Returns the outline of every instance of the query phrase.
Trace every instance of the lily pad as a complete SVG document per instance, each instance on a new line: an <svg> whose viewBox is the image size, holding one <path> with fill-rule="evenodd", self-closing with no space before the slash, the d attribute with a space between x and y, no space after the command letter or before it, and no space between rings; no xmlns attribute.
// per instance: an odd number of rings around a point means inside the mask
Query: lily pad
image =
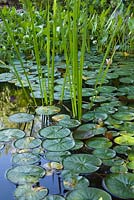
<svg viewBox="0 0 134 200"><path fill-rule="evenodd" d="M82 120L87 121L96 120L94 121L99 122L97 121L101 119L102 120L106 120L108 116L106 113L98 112L91 111L87 113L86 113L82 116Z"/></svg>
<svg viewBox="0 0 134 200"><path fill-rule="evenodd" d="M49 151L57 151L55 152L60 151L66 151L74 147L75 143L72 137L64 137L66 138L56 139L47 139L43 141L42 145L44 148L45 149Z"/></svg>
<svg viewBox="0 0 134 200"><path fill-rule="evenodd" d="M9 142L17 139L22 138L25 136L25 132L19 129L13 128L7 128L9 129L4 129L0 130L0 142Z"/></svg>
<svg viewBox="0 0 134 200"><path fill-rule="evenodd" d="M119 198L124 199L130 199L128 198L133 199L134 197L134 174L132 173L115 174L114 173L112 174L107 175L105 179L104 180L104 186L108 192L109 192L113 195Z"/></svg>
<svg viewBox="0 0 134 200"><path fill-rule="evenodd" d="M110 149L99 149L101 148L94 150L93 153L95 156L101 159L110 159L114 157L115 157L116 153L114 150Z"/></svg>
<svg viewBox="0 0 134 200"><path fill-rule="evenodd" d="M75 140L75 146L70 150L77 150L83 147L84 145L83 141L77 140Z"/></svg>
<svg viewBox="0 0 134 200"><path fill-rule="evenodd" d="M95 124L84 124L80 126L73 132L73 137L76 139L87 139L94 136L94 132L93 131L95 128Z"/></svg>
<svg viewBox="0 0 134 200"><path fill-rule="evenodd" d="M74 199L83 200L112 200L111 196L106 192L100 189L91 187L87 188L89 187L84 187L86 188L76 189L68 193L66 197L67 200L76 200Z"/></svg>
<svg viewBox="0 0 134 200"><path fill-rule="evenodd" d="M74 119L63 119L65 120L60 120L58 123L58 125L68 128L74 128L80 125L81 124L78 120Z"/></svg>
<svg viewBox="0 0 134 200"><path fill-rule="evenodd" d="M52 118L53 121L57 122L61 120L70 119L70 116L65 114L56 114L58 115L54 115Z"/></svg>
<svg viewBox="0 0 134 200"><path fill-rule="evenodd" d="M32 185L28 184L25 185L19 185L16 189L14 195L16 199L22 200L26 199L24 200L41 200L47 195L48 191L49 190L43 187L33 187Z"/></svg>
<svg viewBox="0 0 134 200"><path fill-rule="evenodd" d="M75 173L80 173L78 174L85 173L91 173L98 170L102 162L101 161L101 160L92 155L86 154L74 154L70 156L69 156L63 160L64 169L70 170L74 172Z"/></svg>
<svg viewBox="0 0 134 200"><path fill-rule="evenodd" d="M132 146L134 145L134 137L132 137L129 135L121 135L123 136L116 137L114 140L114 142L121 145L124 145L127 146L125 145Z"/></svg>
<svg viewBox="0 0 134 200"><path fill-rule="evenodd" d="M131 161L127 163L127 168L131 170L134 170L134 160Z"/></svg>
<svg viewBox="0 0 134 200"><path fill-rule="evenodd" d="M43 137L51 139L62 138L68 136L71 132L68 128L64 128L61 126L52 126L44 128L39 131L39 135Z"/></svg>
<svg viewBox="0 0 134 200"><path fill-rule="evenodd" d="M32 121L34 119L34 115L26 113L18 113L14 114L10 116L9 115L9 120L12 122L19 123L23 123Z"/></svg>
<svg viewBox="0 0 134 200"><path fill-rule="evenodd" d="M14 155L13 154L12 161L13 163L18 165L33 164L40 161L40 156L29 152L24 152L26 153L18 153Z"/></svg>
<svg viewBox="0 0 134 200"><path fill-rule="evenodd" d="M89 185L89 180L82 176L76 175L78 174L71 173L71 171L67 170L63 170L62 172L62 176L64 188L68 190L72 190L78 188L88 187Z"/></svg>
<svg viewBox="0 0 134 200"><path fill-rule="evenodd" d="M115 165L117 166L112 166L110 169L111 172L114 173L127 173L128 170L126 166L124 165Z"/></svg>
<svg viewBox="0 0 134 200"><path fill-rule="evenodd" d="M108 148L112 146L112 142L108 139L104 137L93 137L95 138L91 138L86 141L86 145L90 148L96 149L103 148Z"/></svg>
<svg viewBox="0 0 134 200"><path fill-rule="evenodd" d="M62 162L64 158L65 158L70 155L72 154L68 151L54 152L49 152L49 151L45 153L45 157L46 159L51 161Z"/></svg>
<svg viewBox="0 0 134 200"><path fill-rule="evenodd" d="M26 149L35 148L39 146L40 146L40 145L42 141L40 139L32 137L25 137L20 139L19 139L15 141L14 146L19 149Z"/></svg>
<svg viewBox="0 0 134 200"><path fill-rule="evenodd" d="M115 113L112 117L118 120L122 120L127 121L134 120L134 113L130 111L125 111L123 112L119 111Z"/></svg>
<svg viewBox="0 0 134 200"><path fill-rule="evenodd" d="M59 195L48 195L48 196L42 199L43 200L65 200L65 198Z"/></svg>
<svg viewBox="0 0 134 200"><path fill-rule="evenodd" d="M6 174L7 179L14 183L15 184L21 184L32 183L36 183L40 180L39 179L45 175L45 169L44 169L41 167L34 165L21 165L23 166L19 166L9 169Z"/></svg>
<svg viewBox="0 0 134 200"><path fill-rule="evenodd" d="M125 160L124 160L121 158L117 156L111 159L105 159L107 160L103 159L103 164L107 166L118 166L116 165L120 166L124 164Z"/></svg>
<svg viewBox="0 0 134 200"><path fill-rule="evenodd" d="M56 114L59 112L60 112L60 108L55 106L41 106L37 108L35 109L37 110L35 110L38 115L44 115L48 116Z"/></svg>
<svg viewBox="0 0 134 200"><path fill-rule="evenodd" d="M129 153L127 152L131 150L132 149L128 146L124 145L117 145L119 146L115 146L113 149L119 154L123 154L127 155Z"/></svg>

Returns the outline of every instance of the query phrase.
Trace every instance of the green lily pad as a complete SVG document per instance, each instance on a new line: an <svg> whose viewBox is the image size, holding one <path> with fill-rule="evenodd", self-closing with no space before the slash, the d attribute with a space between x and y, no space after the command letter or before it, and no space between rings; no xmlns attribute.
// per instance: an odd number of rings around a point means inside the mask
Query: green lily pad
<svg viewBox="0 0 134 200"><path fill-rule="evenodd" d="M127 168L131 170L134 170L134 160L131 161L127 163Z"/></svg>
<svg viewBox="0 0 134 200"><path fill-rule="evenodd" d="M108 139L104 137L93 137L95 138L91 138L86 141L86 145L90 148L96 149L103 148L108 148L112 146L112 142Z"/></svg>
<svg viewBox="0 0 134 200"><path fill-rule="evenodd" d="M72 190L76 188L81 188L90 186L89 185L89 180L82 176L76 175L78 174L71 173L71 171L67 170L63 170L62 172L62 176L64 188L68 190Z"/></svg>
<svg viewBox="0 0 134 200"><path fill-rule="evenodd" d="M108 192L109 192L113 195L119 198L124 199L133 199L134 195L134 175L133 173L129 173L117 174L112 173L112 174L107 175L105 179L104 180L104 186Z"/></svg>
<svg viewBox="0 0 134 200"><path fill-rule="evenodd" d="M87 113L86 113L82 116L82 120L87 121L95 120L97 122L101 119L102 120L106 120L108 116L106 113L98 112L91 111Z"/></svg>
<svg viewBox="0 0 134 200"><path fill-rule="evenodd" d="M26 149L35 148L39 146L40 146L40 145L42 141L40 139L32 137L25 137L20 139L19 139L15 141L14 146L19 149Z"/></svg>
<svg viewBox="0 0 134 200"><path fill-rule="evenodd" d="M32 183L36 183L40 180L39 179L45 175L45 169L44 169L41 167L34 165L21 165L23 166L19 166L9 169L6 174L7 179L14 183L15 184L21 184Z"/></svg>
<svg viewBox="0 0 134 200"><path fill-rule="evenodd" d="M40 161L40 156L29 152L24 152L26 153L18 153L14 155L13 154L12 161L13 163L18 165L33 164Z"/></svg>
<svg viewBox="0 0 134 200"><path fill-rule="evenodd" d="M70 119L70 116L66 114L57 114L58 115L54 115L52 118L53 121L57 122L61 120Z"/></svg>
<svg viewBox="0 0 134 200"><path fill-rule="evenodd" d="M133 146L134 144L134 137L132 137L129 135L121 135L123 136L116 137L114 140L114 142L118 144L123 145Z"/></svg>
<svg viewBox="0 0 134 200"><path fill-rule="evenodd" d="M119 154L123 154L127 155L129 150L130 150L132 149L128 146L122 145L117 145L119 146L115 146L113 149Z"/></svg>
<svg viewBox="0 0 134 200"><path fill-rule="evenodd" d="M48 116L56 114L59 112L60 112L60 108L55 106L41 106L37 108L35 109L37 110L35 110L38 115L44 115Z"/></svg>
<svg viewBox="0 0 134 200"><path fill-rule="evenodd" d="M69 156L63 160L64 169L70 170L74 172L75 173L91 173L98 170L101 164L101 160L92 155L86 154L74 154L70 156Z"/></svg>
<svg viewBox="0 0 134 200"><path fill-rule="evenodd" d="M110 167L110 171L113 173L127 173L128 170L126 166L124 165L118 165Z"/></svg>
<svg viewBox="0 0 134 200"><path fill-rule="evenodd" d="M128 160L130 161L134 161L134 150L133 149L129 151L128 154Z"/></svg>
<svg viewBox="0 0 134 200"><path fill-rule="evenodd" d="M112 200L111 196L106 192L100 189L91 187L87 188L89 187L84 187L86 188L76 189L68 193L66 197L67 200L76 200L74 199L83 200Z"/></svg>
<svg viewBox="0 0 134 200"><path fill-rule="evenodd" d="M43 148L49 151L57 151L55 152L60 151L58 152L62 151L66 151L74 147L75 143L72 137L64 137L66 138L56 139L50 139L52 140L48 139L44 140L42 144Z"/></svg>
<svg viewBox="0 0 134 200"><path fill-rule="evenodd" d="M64 158L65 158L70 155L72 154L68 151L54 152L49 152L49 151L45 153L45 158L48 160L58 162L62 162Z"/></svg>
<svg viewBox="0 0 134 200"><path fill-rule="evenodd" d="M95 156L101 159L110 159L114 157L115 157L116 153L114 150L110 149L99 149L101 148L94 150L93 153Z"/></svg>
<svg viewBox="0 0 134 200"><path fill-rule="evenodd" d="M33 187L32 185L28 184L25 185L19 185L16 189L14 195L16 199L22 200L26 199L24 200L41 200L47 195L48 191L49 190L43 187Z"/></svg>
<svg viewBox="0 0 134 200"><path fill-rule="evenodd" d="M19 123L23 123L32 121L34 119L34 115L26 113L18 113L14 114L10 116L9 115L9 120L12 122Z"/></svg>
<svg viewBox="0 0 134 200"><path fill-rule="evenodd" d="M121 158L117 156L114 158L106 160L108 159L104 160L106 159L103 159L103 164L107 166L118 166L116 165L120 166L124 164L125 160L124 160Z"/></svg>
<svg viewBox="0 0 134 200"><path fill-rule="evenodd" d="M61 126L52 126L44 128L39 131L39 135L46 138L51 139L62 138L68 136L71 132L68 128L64 128Z"/></svg>
<svg viewBox="0 0 134 200"><path fill-rule="evenodd" d="M90 101L97 102L95 103L100 102L105 102L110 100L110 97L107 97L103 95L104 96L101 95L99 96L94 96L90 97Z"/></svg>
<svg viewBox="0 0 134 200"><path fill-rule="evenodd" d="M102 86L96 89L99 90L97 91L104 93L112 93L112 92L117 90L117 88L112 86Z"/></svg>
<svg viewBox="0 0 134 200"><path fill-rule="evenodd" d="M25 132L19 129L13 128L7 128L9 129L4 129L0 130L0 142L9 142L17 139L22 138L25 136Z"/></svg>
<svg viewBox="0 0 134 200"><path fill-rule="evenodd" d="M123 77L118 80L122 83L124 83L133 84L134 82L133 78L129 77Z"/></svg>
<svg viewBox="0 0 134 200"><path fill-rule="evenodd" d="M84 145L83 141L77 140L75 140L75 146L70 150L77 150L83 147Z"/></svg>
<svg viewBox="0 0 134 200"><path fill-rule="evenodd" d="M133 112L125 111L124 112L122 111L123 112L119 111L115 113L115 115L114 113L112 117L118 120L122 120L127 121L134 120L134 113Z"/></svg>
<svg viewBox="0 0 134 200"><path fill-rule="evenodd" d="M48 196L42 199L43 200L65 200L65 198L59 195L48 195Z"/></svg>
<svg viewBox="0 0 134 200"><path fill-rule="evenodd" d="M95 128L95 124L84 124L80 126L73 132L73 137L76 139L80 140L81 139L87 139L94 136L94 132L93 131Z"/></svg>
<svg viewBox="0 0 134 200"><path fill-rule="evenodd" d="M58 123L58 125L68 128L74 128L80 125L81 124L78 120L74 119L62 119L64 120L60 120Z"/></svg>

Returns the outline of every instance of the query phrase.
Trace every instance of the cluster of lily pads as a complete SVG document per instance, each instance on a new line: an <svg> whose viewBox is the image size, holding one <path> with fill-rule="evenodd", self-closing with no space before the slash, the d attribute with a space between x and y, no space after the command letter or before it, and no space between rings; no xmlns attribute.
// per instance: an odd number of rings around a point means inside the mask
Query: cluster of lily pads
<svg viewBox="0 0 134 200"><path fill-rule="evenodd" d="M94 110L90 110L84 105L85 112L82 117L82 123L75 119L72 119L69 115L60 113L60 108L56 106L40 106L36 108L36 115L25 113L17 113L10 116L9 121L20 124L25 123L33 123L32 128L34 127L34 121L38 116L42 116L42 129L37 130L36 134L31 132L27 133L23 130L16 128L9 128L0 130L0 137L1 149L8 143L12 144L14 148L14 152L12 155L12 168L9 169L6 174L7 179L17 185L14 195L16 199L30 199L35 200L63 199L72 200L77 199L81 200L86 199L98 200L99 199L110 200L112 199L111 195L123 199L132 199L134 195L134 191L133 187L134 183L134 157L133 153L134 149L134 108L126 105L124 106L117 98L113 97L114 100L106 102L99 102L99 106L94 107ZM64 189L64 196L59 194L55 195L49 194L49 190L43 186L40 186L40 179L42 179L46 176L55 173L60 173ZM90 179L90 175L100 172L103 167L107 167L107 174L101 175L103 188L94 188ZM112 92L114 87L110 86L103 86L104 90L101 92L107 91L108 98L111 94L108 89ZM97 105L98 101L94 101L95 105ZM42 160L42 159L44 159L45 165Z"/></svg>

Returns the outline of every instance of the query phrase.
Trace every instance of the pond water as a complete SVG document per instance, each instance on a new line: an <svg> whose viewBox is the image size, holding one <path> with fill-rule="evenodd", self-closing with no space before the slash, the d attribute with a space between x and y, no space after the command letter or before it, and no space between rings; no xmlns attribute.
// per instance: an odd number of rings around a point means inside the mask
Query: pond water
<svg viewBox="0 0 134 200"><path fill-rule="evenodd" d="M118 55L115 59L107 75L107 78L110 82L103 85L107 85L117 87L116 91L110 95L110 93L106 87L100 91L100 96L106 97L106 101L98 100L94 102L96 104L95 109L101 106L101 103L105 109L107 104L102 104L107 102L110 104L109 97L110 97L112 102L116 101L122 103L118 107L119 110L123 105L124 109L130 109L134 112L134 72L133 67L134 61L134 57L130 55L127 59ZM1 80L1 84L0 91L1 92L0 99L0 129L9 128L19 128L15 123L10 123L8 117L12 114L19 112L28 112L28 108L27 104L28 104L23 95L22 89L13 85L12 83L3 83ZM14 149L13 145L8 145L1 149L0 158L0 199L7 200L14 200L14 193L16 186L12 183L6 178L6 171L14 165L11 160ZM49 190L49 194L55 194L64 195L66 191L63 186L61 174L58 170L51 175L46 176L39 181L38 186L44 186ZM103 189L102 184L102 180L109 172L109 166L102 165L102 167L96 172L92 174L88 175L83 175L91 182L90 186L99 188ZM32 135L35 135L41 128L42 123L41 122L42 120L39 116L34 122L33 130L32 131ZM84 84L86 88L92 88L93 90L94 84L89 82L94 80L92 78L87 80L86 81L87 73L87 66L84 73L85 80ZM112 125L107 121L105 125L107 129L107 135L109 130L117 131L113 123ZM91 151L86 147L70 152L75 153L87 153ZM29 135L31 128L31 122L26 126L25 131ZM49 161L44 158L45 157L41 157L40 165L42 166ZM117 145L113 141L114 136L112 135L105 136L113 142L113 147ZM84 97L84 103L88 104L89 100L86 94ZM83 118L83 123L88 123L86 114ZM90 62L88 71L90 69L90 64L94 65L95 61L91 59L91 64ZM105 110L100 110L100 112L110 112L110 107L108 111L103 108ZM97 70L95 66L92 70L93 72ZM93 123L96 119L89 121L89 123ZM113 200L118 200L119 198L112 197ZM121 158L125 157L126 160L127 156L122 155L121 154ZM85 108L83 110L84 114L87 112ZM134 122L134 117L132 120L130 119L131 122ZM95 74L90 75L94 77ZM123 124L126 123L124 119ZM20 128L22 129L25 127L23 126ZM116 106L111 109L117 108ZM104 91L102 90L106 90L106 94ZM98 136L102 136L100 133ZM129 72L127 76L128 70Z"/></svg>

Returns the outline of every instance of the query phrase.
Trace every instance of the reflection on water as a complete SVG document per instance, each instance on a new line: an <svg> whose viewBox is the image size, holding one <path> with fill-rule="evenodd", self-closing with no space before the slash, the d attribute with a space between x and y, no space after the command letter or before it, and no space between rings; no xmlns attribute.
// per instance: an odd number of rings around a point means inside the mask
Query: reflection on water
<svg viewBox="0 0 134 200"><path fill-rule="evenodd" d="M13 184L5 178L5 174L7 170L7 169L11 168L11 154L9 153L7 154L3 151L5 150L2 150L0 156L0 199L3 200L14 200L13 194L15 189L15 185Z"/></svg>

